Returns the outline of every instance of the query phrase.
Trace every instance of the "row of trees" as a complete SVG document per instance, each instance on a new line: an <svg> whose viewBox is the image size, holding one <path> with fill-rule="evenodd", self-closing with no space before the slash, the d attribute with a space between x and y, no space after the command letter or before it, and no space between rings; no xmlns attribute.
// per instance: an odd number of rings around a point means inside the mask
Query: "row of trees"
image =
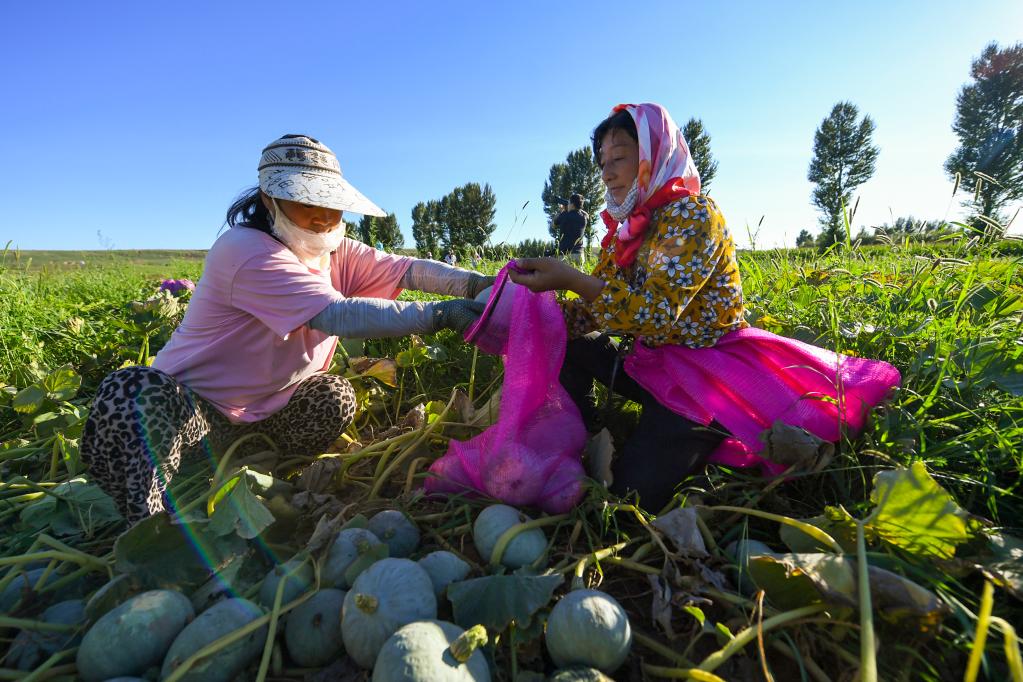
<svg viewBox="0 0 1023 682"><path fill-rule="evenodd" d="M943 167L956 182L957 192L969 194L964 202L972 208L971 225L981 233L994 237L1004 232L1004 207L1023 198L1023 42L1001 50L992 42L972 64L971 82L963 87L957 98L957 110L953 128L960 142ZM846 228L854 216L853 192L873 176L880 151L873 140L876 124L850 101L837 102L814 133L813 156L806 176L815 185L810 199L820 212L818 236L802 229L796 245L825 247L846 241ZM478 249L488 242L495 228L496 198L489 184L466 183L440 199L417 203L412 212L412 234L420 254L430 252L437 256L449 249ZM584 235L588 248L593 244L598 213L604 208L604 190L599 163L588 146L570 151L564 161L552 165L540 196L552 239L559 238L553 221L559 210L558 201L578 192L583 198L583 207L591 216ZM710 150L711 138L700 119L691 118L682 129L700 175L704 194L708 192L719 167ZM381 219L363 218L356 231L358 237L370 244L380 242L390 249L402 246L404 241L393 214ZM935 235L940 228L907 218L881 229L889 235Z"/></svg>
<svg viewBox="0 0 1023 682"><path fill-rule="evenodd" d="M963 203L972 209L969 221L975 231L990 239L1004 234L1006 219L1002 212L1009 203L1023 198L1023 42L1002 50L994 43L987 46L971 68L971 81L959 92L953 130L959 139L959 145L945 162L944 169L955 182L957 191L968 195ZM815 238L805 229L798 236L796 245L825 247L846 241L846 223L851 222L853 192L873 175L879 150L872 140L875 124L869 116L860 117L857 107L849 102L838 102L816 131L808 179L815 184L811 199L821 212L821 234ZM936 234L945 224L940 223L920 225L910 217L879 229L890 235Z"/></svg>

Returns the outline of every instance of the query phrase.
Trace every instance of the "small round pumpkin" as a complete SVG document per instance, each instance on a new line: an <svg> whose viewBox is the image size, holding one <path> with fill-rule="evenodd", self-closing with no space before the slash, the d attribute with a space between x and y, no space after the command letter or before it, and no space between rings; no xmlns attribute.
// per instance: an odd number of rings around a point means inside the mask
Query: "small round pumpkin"
<svg viewBox="0 0 1023 682"><path fill-rule="evenodd" d="M626 613L619 603L610 595L596 590L581 589L571 591L557 603L551 612L546 625L545 642L552 659L559 668L571 666L589 666L610 674L624 662L631 648L632 632Z"/></svg>
<svg viewBox="0 0 1023 682"><path fill-rule="evenodd" d="M468 564L452 552L440 550L429 553L416 562L426 571L430 578L434 588L435 595L440 598L449 584L463 580L468 574L471 568Z"/></svg>
<svg viewBox="0 0 1023 682"><path fill-rule="evenodd" d="M288 579L283 591L281 605L287 604L300 596L311 588L315 579L313 567L308 561L294 559L282 564L275 565L267 574L260 588L259 595L259 603L267 608L272 608L279 583L286 575Z"/></svg>
<svg viewBox="0 0 1023 682"><path fill-rule="evenodd" d="M420 540L420 532L407 516L398 510L382 510L369 519L367 523L367 529L388 545L390 557L407 557L416 549Z"/></svg>
<svg viewBox="0 0 1023 682"><path fill-rule="evenodd" d="M504 532L518 524L528 522L530 518L516 509L506 505L498 504L489 506L479 514L473 526L473 537L474 543L483 560L489 563L494 549L499 539ZM501 558L501 564L510 569L514 569L534 563L542 557L546 550L547 540L541 528L533 528L517 534L506 546Z"/></svg>
<svg viewBox="0 0 1023 682"><path fill-rule="evenodd" d="M285 641L289 655L300 666L309 668L323 666L341 654L344 649L341 631L341 614L345 592L337 589L327 588L318 591L288 614L285 632Z"/></svg>
<svg viewBox="0 0 1023 682"><path fill-rule="evenodd" d="M373 671L372 682L490 682L491 678L489 667L485 657L478 649L487 642L486 629L481 625L475 626L468 631L448 622L432 620L414 622L404 626L394 633L383 645L376 659Z"/></svg>
<svg viewBox="0 0 1023 682"><path fill-rule="evenodd" d="M345 647L351 657L363 668L371 668L385 641L402 626L415 621L437 618L437 603L432 582L425 570L413 561L402 558L387 558L376 562L359 575L344 600L342 612L342 634Z"/></svg>
<svg viewBox="0 0 1023 682"><path fill-rule="evenodd" d="M361 528L350 528L339 531L323 563L321 571L321 584L343 589L347 589L351 586L346 578L346 573L351 565L374 548L384 544L376 535L367 529Z"/></svg>

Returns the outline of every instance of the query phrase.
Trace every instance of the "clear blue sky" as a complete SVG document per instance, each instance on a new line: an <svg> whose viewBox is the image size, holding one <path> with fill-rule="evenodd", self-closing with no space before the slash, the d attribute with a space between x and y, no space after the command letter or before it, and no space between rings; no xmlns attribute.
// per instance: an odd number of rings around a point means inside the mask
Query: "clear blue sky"
<svg viewBox="0 0 1023 682"><path fill-rule="evenodd" d="M1023 39L1023 2L888 1L771 3L601 2L167 2L5 2L0 113L4 157L0 164L0 240L28 249L208 248L218 233L226 208L239 191L254 184L260 148L283 133L309 133L334 148L349 179L381 207L396 213L410 247L411 207L468 181L490 182L498 198L496 242L547 236L540 194L550 166L586 143L590 132L616 102L655 101L666 105L680 124L692 115L704 119L720 169L711 191L738 235L762 220L757 245L791 244L801 228L817 228L806 175L814 130L836 101L849 99L874 118L880 154L875 177L863 187L855 225L875 225L905 213L928 219L960 215L941 165L956 144L950 129L956 93L967 80L971 61L990 40L1009 44Z"/></svg>

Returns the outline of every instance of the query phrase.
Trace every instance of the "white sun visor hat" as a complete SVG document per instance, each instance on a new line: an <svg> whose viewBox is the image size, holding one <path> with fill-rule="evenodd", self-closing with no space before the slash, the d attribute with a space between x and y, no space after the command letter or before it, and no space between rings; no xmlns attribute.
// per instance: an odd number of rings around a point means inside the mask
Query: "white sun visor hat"
<svg viewBox="0 0 1023 682"><path fill-rule="evenodd" d="M373 203L346 180L343 176L336 156L330 149L315 139L300 135L286 135L265 146L258 167L260 189L270 197L359 214L384 217L386 213Z"/></svg>

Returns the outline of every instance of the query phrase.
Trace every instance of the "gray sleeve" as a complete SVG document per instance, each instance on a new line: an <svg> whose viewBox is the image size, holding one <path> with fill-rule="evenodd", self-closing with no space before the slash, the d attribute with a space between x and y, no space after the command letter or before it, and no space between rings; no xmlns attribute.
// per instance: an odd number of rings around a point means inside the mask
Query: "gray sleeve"
<svg viewBox="0 0 1023 682"><path fill-rule="evenodd" d="M370 338L399 337L414 333L421 334L434 333L436 324L432 302L410 302L373 298L352 298L330 303L309 321L307 326L331 335L347 338Z"/></svg>
<svg viewBox="0 0 1023 682"><path fill-rule="evenodd" d="M470 297L470 287L473 280L481 275L468 270L448 265L444 262L422 259L414 259L406 271L400 283L401 288L437 294L460 297Z"/></svg>

